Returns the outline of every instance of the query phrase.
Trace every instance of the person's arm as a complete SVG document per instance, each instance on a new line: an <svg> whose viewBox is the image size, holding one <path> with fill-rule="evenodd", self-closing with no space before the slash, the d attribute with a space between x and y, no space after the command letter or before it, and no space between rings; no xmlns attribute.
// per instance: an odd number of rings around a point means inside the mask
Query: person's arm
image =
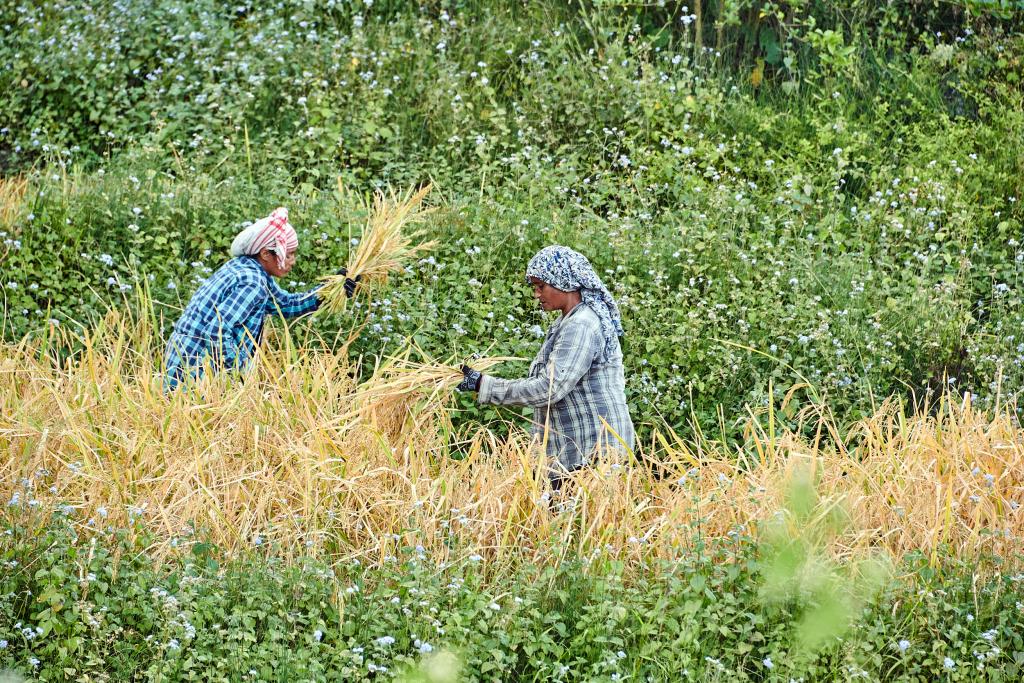
<svg viewBox="0 0 1024 683"><path fill-rule="evenodd" d="M314 312L319 308L320 300L318 294L320 286L314 288L305 292L295 293L288 292L279 287L273 279L268 277L267 279L269 291L271 296L267 303L267 312L271 314L279 314L285 318L293 318Z"/></svg>
<svg viewBox="0 0 1024 683"><path fill-rule="evenodd" d="M484 375L480 378L478 402L502 405L517 405L538 408L559 402L573 389L590 369L599 350L600 335L587 324L571 322L560 330L542 375L524 379L510 380Z"/></svg>
<svg viewBox="0 0 1024 683"><path fill-rule="evenodd" d="M248 361L246 337L256 338L260 329L251 330L246 327L246 323L257 317L261 322L266 299L262 283L256 280L248 280L242 279L217 306L217 316L220 335L212 341L219 346L217 350L224 368L234 368Z"/></svg>

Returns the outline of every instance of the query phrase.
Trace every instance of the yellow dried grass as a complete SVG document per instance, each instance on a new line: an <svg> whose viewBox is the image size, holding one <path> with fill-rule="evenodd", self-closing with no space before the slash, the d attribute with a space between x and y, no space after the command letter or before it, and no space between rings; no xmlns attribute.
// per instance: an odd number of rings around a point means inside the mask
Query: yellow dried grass
<svg viewBox="0 0 1024 683"><path fill-rule="evenodd" d="M0 228L6 229L11 227L22 212L24 198L29 182L23 178L0 178Z"/></svg>

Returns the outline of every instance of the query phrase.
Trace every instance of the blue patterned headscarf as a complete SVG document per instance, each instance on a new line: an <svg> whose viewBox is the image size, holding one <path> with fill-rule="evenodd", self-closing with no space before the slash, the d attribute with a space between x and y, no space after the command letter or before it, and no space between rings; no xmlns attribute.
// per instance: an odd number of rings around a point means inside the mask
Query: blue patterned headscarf
<svg viewBox="0 0 1024 683"><path fill-rule="evenodd" d="M585 256L574 250L564 246L553 245L544 248L531 259L527 267L526 276L528 282L531 277L536 278L564 292L580 291L583 303L588 305L598 316L605 345L602 360L607 360L617 348L617 337L624 334L617 304Z"/></svg>

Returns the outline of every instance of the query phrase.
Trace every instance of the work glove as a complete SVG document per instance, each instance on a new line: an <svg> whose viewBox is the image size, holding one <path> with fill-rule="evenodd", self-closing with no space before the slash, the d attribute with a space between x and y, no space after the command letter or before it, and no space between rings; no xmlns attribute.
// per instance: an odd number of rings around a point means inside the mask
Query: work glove
<svg viewBox="0 0 1024 683"><path fill-rule="evenodd" d="M460 368L464 376L463 380L457 385L456 389L462 392L479 391L482 373L466 365L462 365Z"/></svg>
<svg viewBox="0 0 1024 683"><path fill-rule="evenodd" d="M354 279L346 277L344 284L345 296L351 299L354 295L357 287L363 278L361 274L355 277ZM337 274L347 276L347 268L343 267L337 271Z"/></svg>

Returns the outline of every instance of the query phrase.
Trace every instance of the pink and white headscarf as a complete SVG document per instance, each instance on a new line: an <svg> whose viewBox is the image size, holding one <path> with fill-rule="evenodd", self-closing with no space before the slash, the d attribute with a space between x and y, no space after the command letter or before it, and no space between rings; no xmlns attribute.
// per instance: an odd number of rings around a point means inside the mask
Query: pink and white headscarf
<svg viewBox="0 0 1024 683"><path fill-rule="evenodd" d="M288 210L280 206L267 217L253 223L236 236L232 243L230 252L233 257L245 255L256 256L264 249L269 248L275 251L279 266L284 269L287 251L298 248L298 238L295 230L288 220Z"/></svg>

